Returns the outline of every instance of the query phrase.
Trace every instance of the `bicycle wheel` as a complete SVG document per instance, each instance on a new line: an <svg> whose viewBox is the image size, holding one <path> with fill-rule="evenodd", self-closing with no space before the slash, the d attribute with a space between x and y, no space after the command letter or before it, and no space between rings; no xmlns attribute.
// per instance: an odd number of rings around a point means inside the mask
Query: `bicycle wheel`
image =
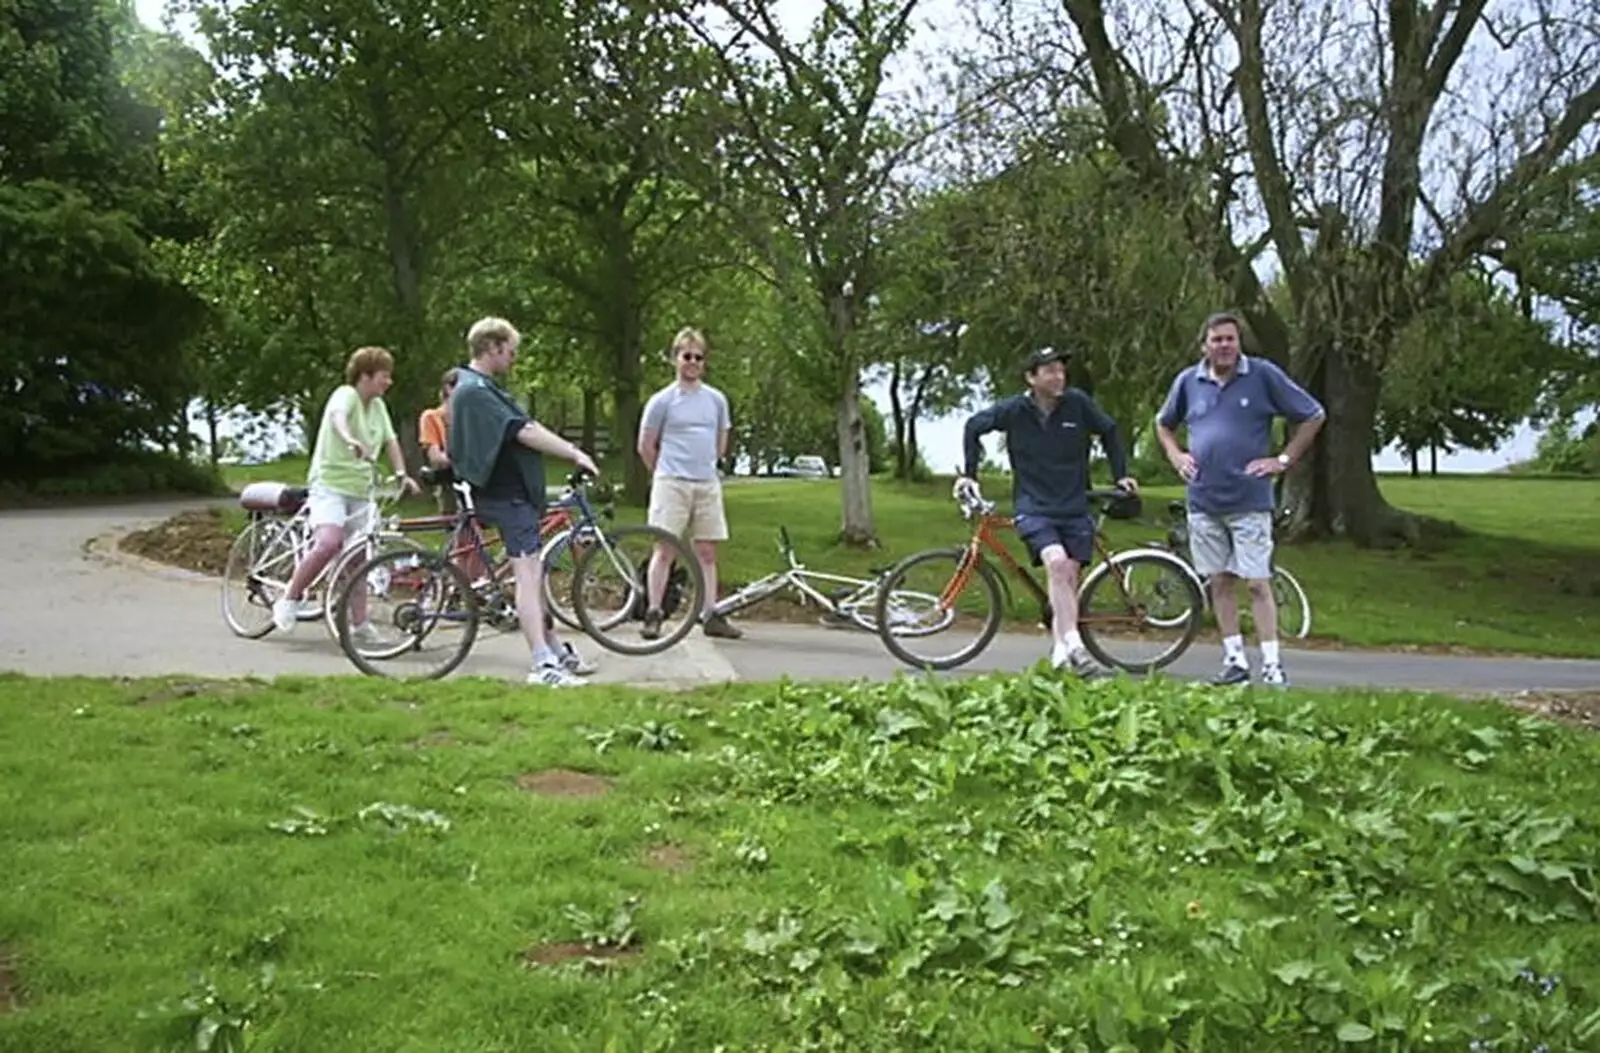
<svg viewBox="0 0 1600 1053"><path fill-rule="evenodd" d="M1189 648L1202 626L1205 598L1183 563L1173 556L1145 552L1115 557L1096 565L1081 585L1079 597L1079 628L1086 648L1102 664L1135 673L1149 673L1168 666ZM1127 645L1137 649L1138 657L1124 657L1119 650Z"/></svg>
<svg viewBox="0 0 1600 1053"><path fill-rule="evenodd" d="M239 533L230 547L225 563L221 592L222 616L232 632L245 639L259 639L273 630L272 604L282 592L293 570L295 559L294 549L287 525L254 518Z"/></svg>
<svg viewBox="0 0 1600 1053"><path fill-rule="evenodd" d="M899 589L886 594L875 584L838 605L840 613L860 628L873 633L878 632L879 620L877 614L880 596L887 595L886 608L893 631L897 636L921 636L944 631L950 626L956 616L955 610L941 607L939 594Z"/></svg>
<svg viewBox="0 0 1600 1053"><path fill-rule="evenodd" d="M480 615L476 597L462 571L444 555L429 550L400 548L384 552L356 568L334 600L336 636L345 655L366 675L405 680L442 678L459 666L471 649L479 629Z"/></svg>
<svg viewBox="0 0 1600 1053"><path fill-rule="evenodd" d="M324 602L323 617L331 637L338 638L337 613L340 606L338 599L355 581L354 575L378 556L393 551L430 552L427 547L405 535L384 533L374 537L362 538L335 557L318 581L325 596L333 596L336 602ZM367 654L369 658L381 659L392 656L381 649Z"/></svg>
<svg viewBox="0 0 1600 1053"><path fill-rule="evenodd" d="M583 551L594 545L599 534L598 527L585 525L562 531L553 538L544 550L543 587L546 607L557 620L572 630L584 631L576 613L573 595L577 577L577 562ZM598 623L602 629L608 631L619 625L628 617L631 607L618 604L610 617Z"/></svg>
<svg viewBox="0 0 1600 1053"><path fill-rule="evenodd" d="M1288 570L1275 566L1271 584L1278 611L1280 633L1303 639L1309 635L1312 623L1312 608L1306 592L1298 580Z"/></svg>
<svg viewBox="0 0 1600 1053"><path fill-rule="evenodd" d="M909 556L891 569L879 583L874 615L878 636L892 655L910 666L939 671L954 669L972 660L988 646L1002 624L1005 607L1004 592L997 572L981 555L965 547L929 550ZM951 641L965 639L969 630L971 638L949 650L924 649L919 641L937 639L949 630L958 634ZM930 606L898 607L897 596L934 596L935 602ZM915 651L909 642L918 641Z"/></svg>
<svg viewBox="0 0 1600 1053"><path fill-rule="evenodd" d="M583 631L600 645L620 654L644 655L657 654L681 640L699 620L704 598L704 580L698 563L682 539L664 529L631 524L595 534L595 543L585 547L578 556L572 597L576 616ZM663 622L656 637L649 638L626 627L627 622L644 619L647 605L647 575L653 552L660 546L669 558L662 606Z"/></svg>

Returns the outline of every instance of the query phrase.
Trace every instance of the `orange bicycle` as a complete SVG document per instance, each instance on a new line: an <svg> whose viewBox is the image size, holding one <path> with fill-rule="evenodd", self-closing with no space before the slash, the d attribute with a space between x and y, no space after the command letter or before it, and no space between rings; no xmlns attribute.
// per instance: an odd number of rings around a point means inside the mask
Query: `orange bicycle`
<svg viewBox="0 0 1600 1053"><path fill-rule="evenodd" d="M1052 617L1047 590L1009 553L998 532L1014 527L1013 517L995 514L996 505L975 493L958 498L964 519L976 520L972 536L965 546L925 550L902 559L879 584L876 620L880 638L890 653L911 666L934 670L951 670L972 660L991 643L1011 605L1011 594L993 561L998 561L1023 583L1039 605L1039 622L1049 631ZM1144 547L1113 551L1101 530L1105 519L1136 519L1143 505L1136 494L1114 489L1089 491L1097 557L1079 584L1079 629L1086 647L1101 664L1136 673L1149 673L1169 665L1186 651L1200 631L1206 602L1196 573L1170 552ZM888 609L887 597L908 591L936 594L940 601L932 610ZM937 653L938 642L958 637L970 630L970 642ZM924 617L935 623L923 628L906 620ZM1133 656L1122 652L1126 645L1137 649Z"/></svg>

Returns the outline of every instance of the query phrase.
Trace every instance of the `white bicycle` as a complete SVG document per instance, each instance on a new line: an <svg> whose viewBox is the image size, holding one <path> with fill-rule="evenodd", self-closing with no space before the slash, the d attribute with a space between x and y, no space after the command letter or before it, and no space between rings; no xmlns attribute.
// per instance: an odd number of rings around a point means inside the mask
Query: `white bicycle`
<svg viewBox="0 0 1600 1053"><path fill-rule="evenodd" d="M313 546L314 538L309 523L309 488L265 481L247 484L237 497L239 506L248 513L249 521L236 537L226 559L222 584L222 611L225 622L236 635L249 639L262 638L273 630L272 609L275 600L285 592L296 567ZM300 621L324 620L331 636L337 638L333 607L325 601L350 571L391 549L425 550L423 545L400 533L392 509L403 492L397 476L381 476L374 464L367 495L371 514L359 510L350 519L366 514L367 528L347 539L343 550L326 565L308 585L297 615Z"/></svg>
<svg viewBox="0 0 1600 1053"><path fill-rule="evenodd" d="M788 566L748 584L719 601L713 608L713 613L725 616L744 610L785 589L798 592L804 602L813 602L822 608L822 624L833 626L852 625L869 632L876 632L879 587L887 568L874 572L878 576L869 579L809 570L798 558L786 527L780 526L778 550ZM954 616L952 611L939 611L939 596L906 590L896 590L888 599L885 607L894 626L915 626L917 635L942 631ZM825 593L818 586L818 582L830 587ZM903 629L891 629L899 636Z"/></svg>

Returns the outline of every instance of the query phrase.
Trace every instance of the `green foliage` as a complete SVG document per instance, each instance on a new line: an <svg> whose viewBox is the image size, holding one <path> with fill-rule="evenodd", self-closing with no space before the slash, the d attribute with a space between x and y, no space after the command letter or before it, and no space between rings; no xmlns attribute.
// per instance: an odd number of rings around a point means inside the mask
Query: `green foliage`
<svg viewBox="0 0 1600 1053"><path fill-rule="evenodd" d="M1560 474L1600 475L1600 421L1591 421L1586 427L1578 428L1570 415L1557 416L1548 426L1537 445L1533 466L1537 471Z"/></svg>
<svg viewBox="0 0 1600 1053"><path fill-rule="evenodd" d="M1600 1032L1599 828L1586 805L1600 789L1600 739L1493 706L1420 695L1270 693L1123 679L1088 685L1033 668L1017 675L811 686L738 684L679 696L592 686L530 707L520 686L480 679L402 687L361 677L264 683L0 678L0 818L10 878L31 895L0 898L0 924L25 1004L0 1018L0 1047L40 1053L103 1048L332 1049L345 1045L440 1050L1047 1048L1076 1051L1391 1048L1591 1049ZM524 776L556 769L606 776L600 798L537 796Z"/></svg>
<svg viewBox="0 0 1600 1053"><path fill-rule="evenodd" d="M1441 301L1418 314L1400 333L1386 371L1378 423L1380 444L1396 443L1409 453L1431 448L1489 450L1503 443L1537 407L1565 353L1552 339L1549 324L1527 316L1490 274L1479 272L1458 273Z"/></svg>
<svg viewBox="0 0 1600 1053"><path fill-rule="evenodd" d="M180 343L198 320L198 306L151 251L151 236L173 227L173 216L160 187L153 144L155 113L137 102L116 78L115 42L132 24L132 12L87 0L53 0L7 7L0 28L0 276L0 474L9 479L37 480L87 469L148 442L166 443L178 426L188 391Z"/></svg>
<svg viewBox="0 0 1600 1053"><path fill-rule="evenodd" d="M105 459L81 466L69 474L45 475L19 482L0 482L0 504L24 504L35 498L89 498L175 494L215 495L229 492L218 475L208 466L170 454L146 450L114 451Z"/></svg>

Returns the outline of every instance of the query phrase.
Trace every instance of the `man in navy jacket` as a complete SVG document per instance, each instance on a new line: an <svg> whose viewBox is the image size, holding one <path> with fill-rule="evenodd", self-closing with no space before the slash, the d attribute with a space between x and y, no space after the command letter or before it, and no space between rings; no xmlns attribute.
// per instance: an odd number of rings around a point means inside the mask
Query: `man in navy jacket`
<svg viewBox="0 0 1600 1053"><path fill-rule="evenodd" d="M1012 471L1015 526L1036 564L1042 563L1047 572L1049 598L1054 618L1051 663L1057 669L1067 666L1082 677L1099 671L1084 646L1078 627L1077 593L1080 567L1093 559L1094 525L1087 497L1091 435L1099 435L1119 487L1137 494L1138 484L1128 473L1126 454L1115 423L1084 391L1067 387L1067 353L1045 347L1031 354L1024 369L1029 391L999 401L968 418L964 431L965 468L955 485L955 494L975 493L984 433L1003 431Z"/></svg>

